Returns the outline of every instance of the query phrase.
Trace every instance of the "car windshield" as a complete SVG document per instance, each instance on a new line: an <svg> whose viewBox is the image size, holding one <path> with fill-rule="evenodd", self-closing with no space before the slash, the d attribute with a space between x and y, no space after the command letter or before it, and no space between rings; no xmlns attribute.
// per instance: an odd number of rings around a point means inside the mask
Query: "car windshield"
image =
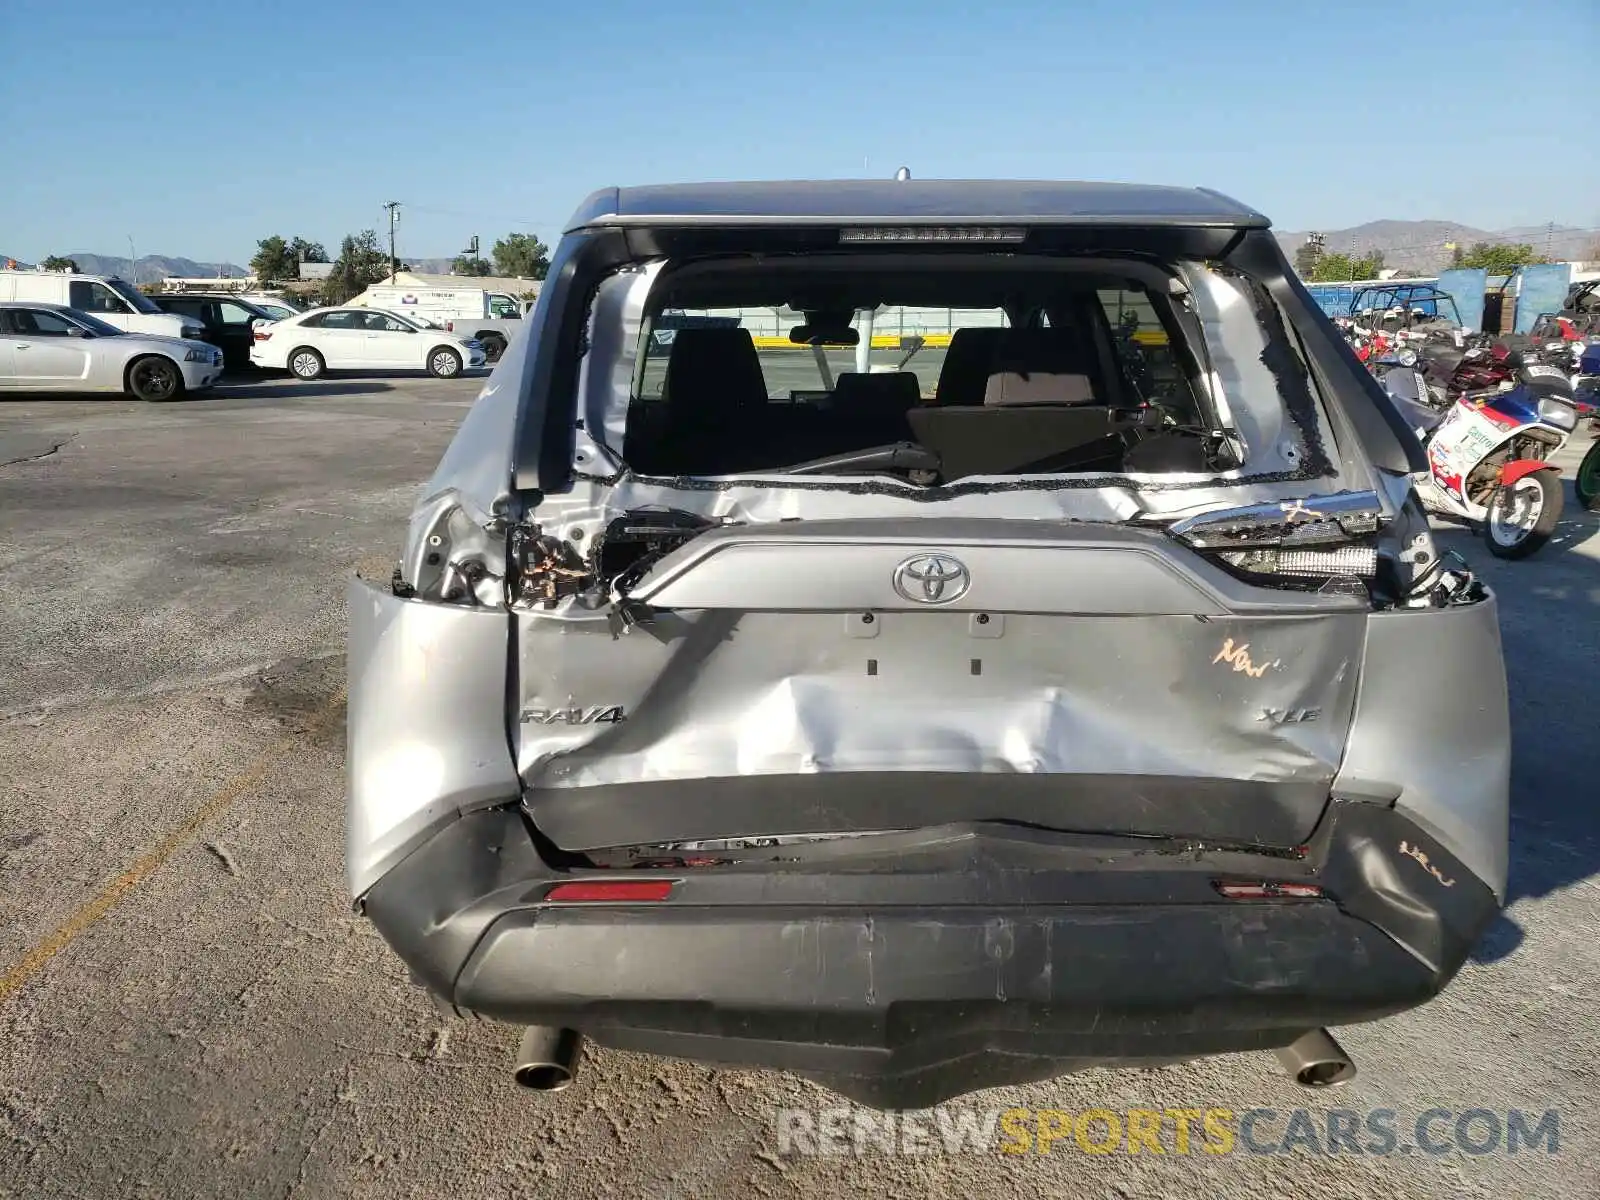
<svg viewBox="0 0 1600 1200"><path fill-rule="evenodd" d="M162 311L142 292L125 281L118 279L106 280L108 286L119 296L130 304L136 312L155 314Z"/></svg>
<svg viewBox="0 0 1600 1200"><path fill-rule="evenodd" d="M256 306L266 315L275 320L280 320L297 315L297 311L281 305L269 303L260 303Z"/></svg>

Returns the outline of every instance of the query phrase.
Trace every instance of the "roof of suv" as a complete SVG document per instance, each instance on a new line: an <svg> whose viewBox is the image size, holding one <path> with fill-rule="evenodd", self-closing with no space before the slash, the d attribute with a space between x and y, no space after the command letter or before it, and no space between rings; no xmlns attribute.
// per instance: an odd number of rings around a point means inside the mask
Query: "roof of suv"
<svg viewBox="0 0 1600 1200"><path fill-rule="evenodd" d="M880 180L834 181L771 181L660 185L603 189L592 194L567 222L567 231L593 226L696 224L791 224L977 222L1012 221L1029 224L1268 228L1268 217L1211 189L1097 182Z"/></svg>

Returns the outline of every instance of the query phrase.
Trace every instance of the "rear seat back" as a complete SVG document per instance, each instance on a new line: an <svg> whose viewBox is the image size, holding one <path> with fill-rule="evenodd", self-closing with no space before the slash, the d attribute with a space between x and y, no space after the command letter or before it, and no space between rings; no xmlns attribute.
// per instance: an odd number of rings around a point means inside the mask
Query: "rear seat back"
<svg viewBox="0 0 1600 1200"><path fill-rule="evenodd" d="M847 372L836 377L833 406L839 426L853 442L848 448L906 440L911 436L906 416L920 401L920 386L917 376L910 372L861 373Z"/></svg>
<svg viewBox="0 0 1600 1200"><path fill-rule="evenodd" d="M746 328L678 329L672 343L662 388L661 415L653 420L634 420L650 405L636 404L630 416L624 455L635 469L647 474L716 474L747 467L768 405L767 387L752 337Z"/></svg>
<svg viewBox="0 0 1600 1200"><path fill-rule="evenodd" d="M970 363L959 363L956 378L958 403L948 403L942 374L940 402L911 411L907 417L918 441L941 456L946 480L973 475L1010 474L1069 470L1088 453L1092 457L1094 444L1116 433L1116 413L1096 395L1093 379L1099 372L1083 345L1060 329L984 330L1000 335L992 339L981 386L971 391Z"/></svg>
<svg viewBox="0 0 1600 1200"><path fill-rule="evenodd" d="M987 380L991 372L997 347L1006 330L999 327L972 327L959 329L952 336L937 383L934 403L939 406L981 404Z"/></svg>

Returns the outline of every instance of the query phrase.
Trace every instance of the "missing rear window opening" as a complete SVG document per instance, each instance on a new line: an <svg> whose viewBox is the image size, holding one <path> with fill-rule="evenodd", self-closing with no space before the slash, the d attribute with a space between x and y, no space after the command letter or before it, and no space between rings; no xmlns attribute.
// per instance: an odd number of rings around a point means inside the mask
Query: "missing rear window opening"
<svg viewBox="0 0 1600 1200"><path fill-rule="evenodd" d="M1171 294L1099 263L1058 270L1019 270L1004 260L919 269L862 262L809 272L791 259L780 271L747 260L725 265L694 264L661 272L647 305L621 446L622 456L637 475L677 478L754 474L898 476L905 483L935 488L976 476L1094 475L1212 473L1239 465L1212 416L1193 350L1182 345ZM1158 283L1169 276L1147 266L1144 273Z"/></svg>

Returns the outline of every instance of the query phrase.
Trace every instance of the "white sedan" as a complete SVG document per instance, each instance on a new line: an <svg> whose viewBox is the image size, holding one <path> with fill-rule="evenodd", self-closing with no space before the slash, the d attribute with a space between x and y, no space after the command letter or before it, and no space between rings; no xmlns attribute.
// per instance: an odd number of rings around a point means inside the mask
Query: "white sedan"
<svg viewBox="0 0 1600 1200"><path fill-rule="evenodd" d="M0 302L0 391L122 392L144 401L165 401L211 386L223 372L223 351L205 342L123 331L87 313L60 305L26 302Z"/></svg>
<svg viewBox="0 0 1600 1200"><path fill-rule="evenodd" d="M354 369L425 370L439 378L455 378L465 369L485 366L484 346L477 342L382 309L358 307L317 309L256 328L251 360L257 367L286 370L302 380L315 380L327 370Z"/></svg>

